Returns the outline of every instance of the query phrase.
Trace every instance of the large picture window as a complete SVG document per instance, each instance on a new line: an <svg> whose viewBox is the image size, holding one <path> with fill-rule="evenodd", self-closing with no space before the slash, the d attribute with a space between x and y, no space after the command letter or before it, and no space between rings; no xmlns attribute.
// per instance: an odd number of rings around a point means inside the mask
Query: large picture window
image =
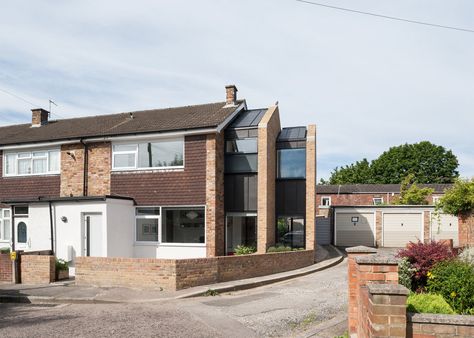
<svg viewBox="0 0 474 338"><path fill-rule="evenodd" d="M60 173L60 149L55 149L53 150L41 150L29 152L7 153L4 154L4 168L3 172L4 176L20 176L33 175L56 174Z"/></svg>
<svg viewBox="0 0 474 338"><path fill-rule="evenodd" d="M278 217L277 220L277 240L276 240L279 245L288 246L294 248L305 248L305 222L303 218L297 217Z"/></svg>
<svg viewBox="0 0 474 338"><path fill-rule="evenodd" d="M178 139L173 139L161 140L153 142L147 142L135 144L113 144L113 169L139 169L182 168L184 165L184 138L180 138Z"/></svg>
<svg viewBox="0 0 474 338"><path fill-rule="evenodd" d="M11 239L11 210L9 209L0 209L0 240L7 241Z"/></svg>
<svg viewBox="0 0 474 338"><path fill-rule="evenodd" d="M205 243L205 208L162 208L162 243Z"/></svg>
<svg viewBox="0 0 474 338"><path fill-rule="evenodd" d="M279 149L277 155L278 159L277 178L306 178L306 148L296 148L294 149Z"/></svg>

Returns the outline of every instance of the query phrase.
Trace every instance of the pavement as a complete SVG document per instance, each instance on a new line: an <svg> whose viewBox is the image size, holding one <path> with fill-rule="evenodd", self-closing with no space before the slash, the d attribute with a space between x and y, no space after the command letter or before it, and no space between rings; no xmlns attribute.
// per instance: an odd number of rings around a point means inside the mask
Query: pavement
<svg viewBox="0 0 474 338"><path fill-rule="evenodd" d="M197 297L207 294L210 290L219 293L244 290L303 276L327 269L340 263L343 259L343 253L333 246L318 247L316 253L316 263L311 266L286 272L259 277L195 287L183 290L175 291L152 290L111 287L78 286L72 281L60 282L42 285L10 284L0 284L0 303L26 303L89 304L122 303L149 303L159 301Z"/></svg>

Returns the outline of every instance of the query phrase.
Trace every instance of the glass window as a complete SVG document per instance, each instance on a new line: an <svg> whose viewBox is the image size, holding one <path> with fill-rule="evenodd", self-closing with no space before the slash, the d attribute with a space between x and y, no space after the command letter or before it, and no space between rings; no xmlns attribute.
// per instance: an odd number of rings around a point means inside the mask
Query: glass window
<svg viewBox="0 0 474 338"><path fill-rule="evenodd" d="M306 148L298 148L296 149L280 149L277 154L278 158L278 178L305 178L306 174Z"/></svg>
<svg viewBox="0 0 474 338"><path fill-rule="evenodd" d="M27 241L27 227L26 223L22 222L19 222L17 228L17 233L18 243L26 243Z"/></svg>
<svg viewBox="0 0 474 338"><path fill-rule="evenodd" d="M277 244L294 248L305 248L305 223L303 218L293 217L278 217L277 222Z"/></svg>
<svg viewBox="0 0 474 338"><path fill-rule="evenodd" d="M259 171L258 170L257 154L240 154L236 155L227 155L225 158L225 171L229 173L255 172Z"/></svg>
<svg viewBox="0 0 474 338"><path fill-rule="evenodd" d="M16 154L7 154L5 157L5 174L8 175L15 175L16 173Z"/></svg>
<svg viewBox="0 0 474 338"><path fill-rule="evenodd" d="M135 158L136 154L135 153L129 154L123 153L125 154L114 154L114 167L117 168L135 168Z"/></svg>
<svg viewBox="0 0 474 338"><path fill-rule="evenodd" d="M162 242L167 243L205 243L205 213L204 208L163 208L162 227Z"/></svg>
<svg viewBox="0 0 474 338"><path fill-rule="evenodd" d="M321 206L325 207L329 207L331 204L331 197L322 197L321 200Z"/></svg>
<svg viewBox="0 0 474 338"><path fill-rule="evenodd" d="M383 203L383 198L381 197L376 197L378 198L373 198L373 204L376 205L382 205Z"/></svg>
<svg viewBox="0 0 474 338"><path fill-rule="evenodd" d="M226 253L231 255L234 253L236 246L243 245L256 248L257 244L257 216L227 216L226 229Z"/></svg>
<svg viewBox="0 0 474 338"><path fill-rule="evenodd" d="M17 216L23 216L28 215L29 210L28 206L15 206L14 209L14 215Z"/></svg>
<svg viewBox="0 0 474 338"><path fill-rule="evenodd" d="M31 159L18 159L18 174L21 175L26 175L31 174Z"/></svg>
<svg viewBox="0 0 474 338"><path fill-rule="evenodd" d="M228 140L226 142L226 152L229 153L257 153L257 139L255 138L246 138L248 139L244 139Z"/></svg>
<svg viewBox="0 0 474 338"><path fill-rule="evenodd" d="M9 209L0 209L0 239L5 240L10 240L11 236L11 222L10 217L11 219L11 214Z"/></svg>
<svg viewBox="0 0 474 338"><path fill-rule="evenodd" d="M48 164L50 173L51 172L59 172L60 170L59 165L60 167L60 151L58 150L54 150L56 151L49 151Z"/></svg>
<svg viewBox="0 0 474 338"><path fill-rule="evenodd" d="M139 207L141 208L136 208L136 215L140 215L144 216L151 215L160 215L160 208L158 207Z"/></svg>
<svg viewBox="0 0 474 338"><path fill-rule="evenodd" d="M3 239L6 240L10 240L11 238L11 221L7 219L4 219L3 222L3 233L2 231Z"/></svg>
<svg viewBox="0 0 474 338"><path fill-rule="evenodd" d="M7 176L26 175L55 174L60 172L60 150L51 150L49 151L40 151L16 153L9 153L4 155L5 165L4 174Z"/></svg>
<svg viewBox="0 0 474 338"><path fill-rule="evenodd" d="M158 228L159 220L155 218L154 219L142 218L136 218L136 227L137 231L136 238L137 241L149 241L158 242Z"/></svg>

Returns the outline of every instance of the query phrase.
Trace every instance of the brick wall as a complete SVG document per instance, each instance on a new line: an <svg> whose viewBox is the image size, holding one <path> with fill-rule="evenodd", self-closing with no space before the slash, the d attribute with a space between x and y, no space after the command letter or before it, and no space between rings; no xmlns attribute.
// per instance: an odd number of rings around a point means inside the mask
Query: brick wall
<svg viewBox="0 0 474 338"><path fill-rule="evenodd" d="M79 143L75 144L61 145L61 187L60 194L62 197L75 196L83 196L84 172L84 146Z"/></svg>
<svg viewBox="0 0 474 338"><path fill-rule="evenodd" d="M111 167L112 163L111 154L111 144L106 142L100 143L88 144L88 166L87 175L88 179L87 186L87 194L90 196L97 196L110 195L111 191Z"/></svg>
<svg viewBox="0 0 474 338"><path fill-rule="evenodd" d="M470 337L474 337L474 316L460 315L450 315L428 314L409 314L407 324L407 337L421 338L454 337L466 338Z"/></svg>
<svg viewBox="0 0 474 338"><path fill-rule="evenodd" d="M316 125L309 125L307 130L306 153L306 218L305 223L306 231L306 249L311 250L315 248L316 212L316 170Z"/></svg>
<svg viewBox="0 0 474 338"><path fill-rule="evenodd" d="M111 177L111 194L133 197L138 205L204 205L206 202L206 135L185 136L185 166L184 170L177 170L153 172L112 172Z"/></svg>
<svg viewBox="0 0 474 338"><path fill-rule="evenodd" d="M211 134L207 136L206 145L206 154L205 158L206 164L205 179L204 183L205 187L206 217L206 249L208 257L224 255L225 234L224 189L224 138L222 133L220 134Z"/></svg>
<svg viewBox="0 0 474 338"><path fill-rule="evenodd" d="M24 284L47 284L55 281L55 257L47 255L31 255L23 254L21 257L21 282Z"/></svg>
<svg viewBox="0 0 474 338"><path fill-rule="evenodd" d="M381 247L382 245L382 224L383 218L382 211L376 211L376 243L377 247Z"/></svg>
<svg viewBox="0 0 474 338"><path fill-rule="evenodd" d="M53 197L59 196L60 192L60 175L31 176L29 177L4 177L0 174L0 200L25 199L37 198L38 196ZM0 150L0 173L3 173L3 154Z"/></svg>
<svg viewBox="0 0 474 338"><path fill-rule="evenodd" d="M257 254L242 256L226 256L192 259L182 259L178 260L168 259L115 258L76 257L76 285L114 286L148 288L161 288L169 290L177 290L191 287L260 276L287 271L308 266L314 264L314 250L263 254Z"/></svg>
<svg viewBox="0 0 474 338"><path fill-rule="evenodd" d="M464 215L460 215L459 218L459 234L458 232L459 240L459 246L463 247L464 246L473 246L474 244L474 213L470 213L472 214Z"/></svg>
<svg viewBox="0 0 474 338"><path fill-rule="evenodd" d="M12 282L13 275L12 274L12 262L9 254L0 254L0 282Z"/></svg>
<svg viewBox="0 0 474 338"><path fill-rule="evenodd" d="M281 129L278 106L272 106L266 112L258 126L258 182L257 211L257 251L260 253L265 253L268 247L274 245L275 241L275 203L276 157L276 140Z"/></svg>
<svg viewBox="0 0 474 338"><path fill-rule="evenodd" d="M431 222L431 212L429 211L423 211L423 233L424 243L429 243L431 240L430 234Z"/></svg>

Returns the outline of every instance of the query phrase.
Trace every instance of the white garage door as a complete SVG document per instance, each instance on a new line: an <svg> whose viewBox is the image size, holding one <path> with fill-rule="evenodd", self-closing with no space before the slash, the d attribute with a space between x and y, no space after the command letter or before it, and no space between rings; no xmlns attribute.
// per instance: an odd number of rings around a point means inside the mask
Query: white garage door
<svg viewBox="0 0 474 338"><path fill-rule="evenodd" d="M418 239L422 240L422 213L383 213L383 247L405 247L410 242L417 242Z"/></svg>
<svg viewBox="0 0 474 338"><path fill-rule="evenodd" d="M431 224L431 238L434 240L449 239L453 239L453 246L459 246L458 227L458 217L446 214L441 214L438 220L436 215L432 215Z"/></svg>
<svg viewBox="0 0 474 338"><path fill-rule="evenodd" d="M336 212L335 221L335 244L339 246L356 246L360 245L369 246L374 246L374 240L375 218L373 212L356 212L350 213Z"/></svg>

